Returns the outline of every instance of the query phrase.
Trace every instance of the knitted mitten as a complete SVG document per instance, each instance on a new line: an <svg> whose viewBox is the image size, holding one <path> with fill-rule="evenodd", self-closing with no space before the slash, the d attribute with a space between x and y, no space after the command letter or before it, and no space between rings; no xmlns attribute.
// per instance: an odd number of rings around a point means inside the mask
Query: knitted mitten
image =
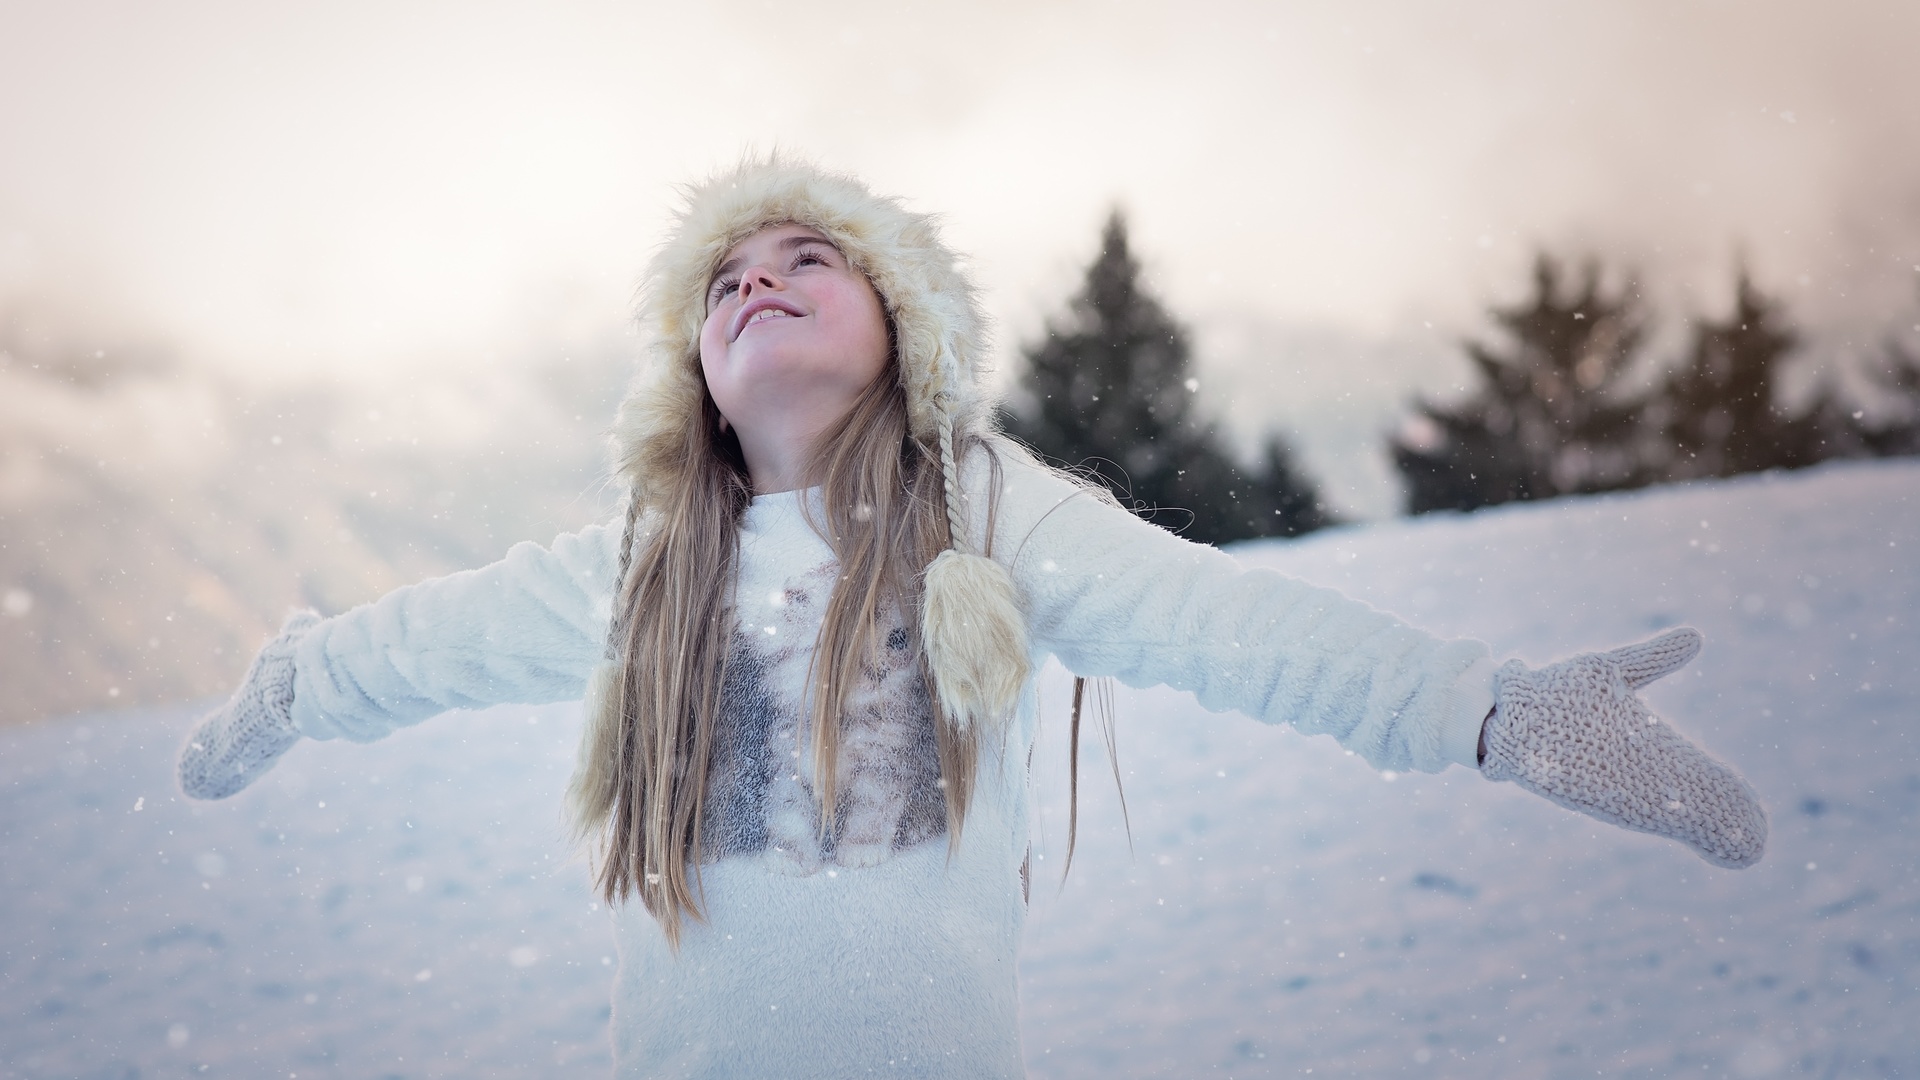
<svg viewBox="0 0 1920 1080"><path fill-rule="evenodd" d="M321 620L317 613L307 609L290 614L277 637L266 644L254 659L241 684L229 702L203 719L193 731L179 757L178 774L183 793L195 799L222 799L239 792L264 772L302 737L291 721L295 670L294 651L304 634Z"/></svg>
<svg viewBox="0 0 1920 1080"><path fill-rule="evenodd" d="M1682 841L1708 861L1726 867L1747 867L1762 857L1768 830L1766 815L1749 785L1734 770L1710 757L1649 711L1634 691L1688 663L1701 649L1700 633L1685 627L1607 653L1585 654L1535 671L1514 660L1500 668L1495 682L1496 706L1484 729L1483 775L1495 780L1510 780L1559 804L1609 823Z"/></svg>

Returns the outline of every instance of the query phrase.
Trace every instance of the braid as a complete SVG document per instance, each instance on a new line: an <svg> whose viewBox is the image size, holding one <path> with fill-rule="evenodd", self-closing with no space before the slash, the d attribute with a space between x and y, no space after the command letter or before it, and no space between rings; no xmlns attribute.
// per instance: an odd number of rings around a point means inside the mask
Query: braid
<svg viewBox="0 0 1920 1080"><path fill-rule="evenodd" d="M938 441L943 483L945 509L949 530L949 546L957 551L961 550L966 542L959 496L957 470L954 448L953 420L949 412L943 408L938 411Z"/></svg>
<svg viewBox="0 0 1920 1080"><path fill-rule="evenodd" d="M632 569L634 541L641 512L642 503L637 485L629 491L627 510L620 549L613 601L613 610L609 623L604 659L613 661L619 658L626 625L631 614L626 602L627 580Z"/></svg>

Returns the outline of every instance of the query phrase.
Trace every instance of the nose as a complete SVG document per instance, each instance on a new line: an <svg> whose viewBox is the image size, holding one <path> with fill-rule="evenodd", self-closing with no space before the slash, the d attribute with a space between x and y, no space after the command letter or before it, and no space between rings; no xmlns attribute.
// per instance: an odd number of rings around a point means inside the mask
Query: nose
<svg viewBox="0 0 1920 1080"><path fill-rule="evenodd" d="M744 303L759 291L776 290L781 287L781 280L771 269L763 264L755 264L743 271L738 287L738 299Z"/></svg>

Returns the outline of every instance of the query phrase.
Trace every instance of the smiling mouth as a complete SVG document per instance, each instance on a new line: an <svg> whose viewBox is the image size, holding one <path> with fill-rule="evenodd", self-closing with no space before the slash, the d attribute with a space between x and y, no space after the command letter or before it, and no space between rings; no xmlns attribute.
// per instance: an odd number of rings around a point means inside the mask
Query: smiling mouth
<svg viewBox="0 0 1920 1080"><path fill-rule="evenodd" d="M747 327L770 319L803 317L803 313L790 309L785 302L772 301L765 302L737 324L729 340L737 340Z"/></svg>

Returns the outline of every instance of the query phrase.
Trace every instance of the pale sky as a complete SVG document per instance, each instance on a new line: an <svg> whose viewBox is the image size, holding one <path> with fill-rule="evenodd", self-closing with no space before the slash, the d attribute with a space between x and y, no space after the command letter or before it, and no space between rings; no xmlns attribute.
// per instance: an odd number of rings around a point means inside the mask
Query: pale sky
<svg viewBox="0 0 1920 1080"><path fill-rule="evenodd" d="M1660 305L1718 312L1741 257L1813 327L1836 338L1881 335L1920 308L1920 4L1747 2L1208 3L482 4L42 3L0 0L0 308L51 314L72 333L105 326L235 370L269 374L445 372L622 333L634 284L662 227L675 183L773 145L852 171L943 216L987 288L1005 364L1074 285L1109 206L1126 207L1156 288L1198 334L1205 398L1244 426L1283 420L1315 444L1368 444L1411 386L1441 387L1464 373L1455 344L1492 300L1514 298L1538 245L1638 267Z"/></svg>

